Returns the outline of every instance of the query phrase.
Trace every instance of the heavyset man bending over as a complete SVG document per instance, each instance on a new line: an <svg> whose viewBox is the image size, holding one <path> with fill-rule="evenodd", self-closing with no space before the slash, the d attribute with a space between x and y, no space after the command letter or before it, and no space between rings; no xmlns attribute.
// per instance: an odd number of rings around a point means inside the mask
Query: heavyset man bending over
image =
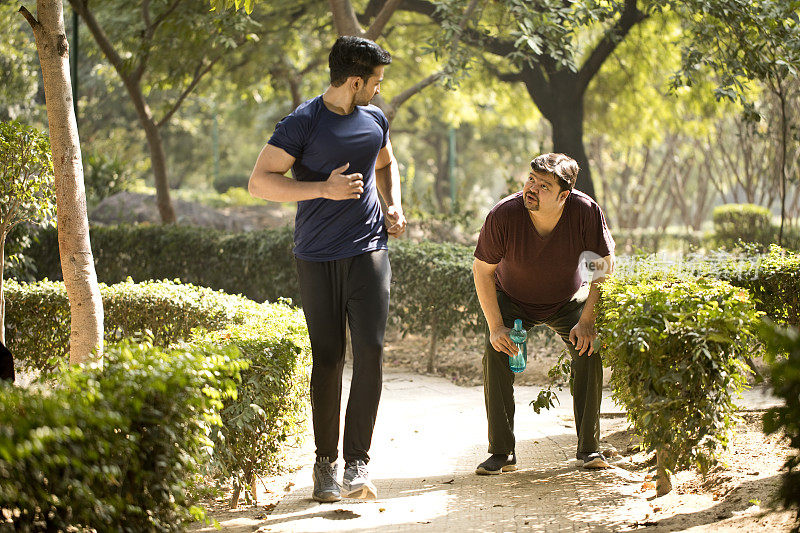
<svg viewBox="0 0 800 533"><path fill-rule="evenodd" d="M542 323L558 332L571 353L572 390L578 442L576 456L588 468L605 468L609 466L599 450L599 415L602 381L602 365L600 355L592 349L595 338L595 305L599 297L598 285L613 268L614 241L608 229L602 210L589 196L573 188L580 168L573 159L563 154L550 153L536 157L531 163L531 171L522 191L503 199L490 211L480 232L473 267L476 290L488 327L483 366L490 457L476 468L477 474L495 474L516 469L514 422L515 409L513 391L514 376L509 366L509 356L515 355L518 350L508 335L515 319L521 319L526 330ZM588 292L580 290L583 282L581 264L587 266L594 276Z"/></svg>

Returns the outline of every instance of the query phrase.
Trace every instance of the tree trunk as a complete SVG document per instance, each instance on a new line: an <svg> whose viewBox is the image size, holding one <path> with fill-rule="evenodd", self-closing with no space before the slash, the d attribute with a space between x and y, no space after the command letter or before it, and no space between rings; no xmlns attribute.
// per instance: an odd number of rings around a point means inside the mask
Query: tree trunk
<svg viewBox="0 0 800 533"><path fill-rule="evenodd" d="M142 92L141 85L141 73L132 75L124 66L124 62L88 8L86 0L70 0L71 6L80 14L106 58L116 70L126 89L131 99L142 126L145 132L151 157L151 163L157 195L157 206L163 223L175 223L175 216L170 198L165 156L163 144L159 129L159 124L154 119ZM167 121L170 116L166 116L162 119L161 126Z"/></svg>
<svg viewBox="0 0 800 533"><path fill-rule="evenodd" d="M237 480L234 485L233 491L229 505L230 509L237 509L242 486ZM255 477L254 472L254 467L252 463L249 463L246 468L244 474L245 483L250 485L254 490L254 481ZM254 499L255 497L255 491L253 490Z"/></svg>
<svg viewBox="0 0 800 533"><path fill-rule="evenodd" d="M781 115L781 141L780 145L781 153L780 168L781 198L781 214L780 225L777 245L783 246L783 237L786 214L786 184L787 180L786 169L786 164L788 136L788 122L786 110L786 95L784 94L782 81L779 78L777 81Z"/></svg>
<svg viewBox="0 0 800 533"><path fill-rule="evenodd" d="M671 476L666 466L667 462L668 450L665 446L657 451L657 461L656 484L656 493L658 497L665 495L672 490Z"/></svg>
<svg viewBox="0 0 800 533"><path fill-rule="evenodd" d="M237 509L241 490L241 486L238 482L234 484L233 492L229 504L230 509Z"/></svg>
<svg viewBox="0 0 800 533"><path fill-rule="evenodd" d="M438 318L434 316L432 327L431 339L429 347L427 366L426 370L429 374L434 372L434 363L437 349L438 339L438 335L437 328Z"/></svg>
<svg viewBox="0 0 800 533"><path fill-rule="evenodd" d="M103 337L103 310L90 243L82 162L76 120L72 102L67 40L63 20L63 6L61 0L37 0L37 19L23 7L19 10L32 26L42 70L51 145L57 203L57 225L60 260L71 313L70 350L70 364L76 364L85 361L95 349L101 357Z"/></svg>
<svg viewBox="0 0 800 533"><path fill-rule="evenodd" d="M576 97L558 105L554 114L549 118L552 128L553 151L563 153L575 159L580 169L575 187L582 192L597 200L589 163L584 144L583 133L584 110L582 97Z"/></svg>
<svg viewBox="0 0 800 533"><path fill-rule="evenodd" d="M253 471L249 482L251 493L253 500L252 504L256 506L258 505L257 484L256 480L258 480L256 476L255 471Z"/></svg>
<svg viewBox="0 0 800 533"><path fill-rule="evenodd" d="M156 196L157 206L163 223L168 224L176 223L176 216L171 201L163 139L159 127L150 116L139 116L144 129L151 157L151 165L153 173L156 190Z"/></svg>

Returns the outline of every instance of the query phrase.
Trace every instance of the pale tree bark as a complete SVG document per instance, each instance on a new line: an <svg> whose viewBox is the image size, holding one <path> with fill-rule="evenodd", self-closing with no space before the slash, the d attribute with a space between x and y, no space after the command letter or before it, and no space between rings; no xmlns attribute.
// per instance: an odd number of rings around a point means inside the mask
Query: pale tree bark
<svg viewBox="0 0 800 533"><path fill-rule="evenodd" d="M102 357L103 329L103 310L90 243L82 162L76 120L72 100L68 47L63 18L62 0L37 0L37 18L24 7L19 10L32 27L42 70L51 145L57 203L57 227L60 259L64 281L70 306L70 364L85 362L93 352Z"/></svg>

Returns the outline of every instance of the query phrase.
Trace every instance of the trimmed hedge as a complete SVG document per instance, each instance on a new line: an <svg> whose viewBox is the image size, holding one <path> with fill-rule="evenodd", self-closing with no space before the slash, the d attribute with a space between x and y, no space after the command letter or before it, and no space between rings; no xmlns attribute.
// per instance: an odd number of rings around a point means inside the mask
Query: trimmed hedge
<svg viewBox="0 0 800 533"><path fill-rule="evenodd" d="M601 286L602 296L598 318L599 339L604 360L613 370L611 381L614 398L626 407L628 417L647 449L657 451L658 471L657 489L660 496L670 490L669 473L678 467L699 466L703 472L717 461L719 452L726 447L735 421L734 396L746 386L747 368L743 360L757 340L755 332L760 316L747 292L728 283L711 278L696 278L686 272L651 272L641 275L612 277Z"/></svg>
<svg viewBox="0 0 800 533"><path fill-rule="evenodd" d="M613 229L612 233L617 247L617 253L624 254L636 253L640 251L647 253L655 253L667 250L672 251L676 250L686 253L694 249L701 248L710 239L705 233L697 231L676 231L672 229L663 230L655 228L638 228L636 229Z"/></svg>
<svg viewBox="0 0 800 533"><path fill-rule="evenodd" d="M774 232L771 221L771 213L768 208L752 204L726 204L714 208L712 217L714 225L715 238L718 245L728 248L735 247L739 241L767 246L773 241Z"/></svg>
<svg viewBox="0 0 800 533"><path fill-rule="evenodd" d="M111 340L150 334L156 345L165 346L191 336L193 328L220 329L236 318L235 309L240 299L215 290L167 281L136 284L128 280L123 283L111 286L101 285L100 289L104 307L106 339ZM63 283L45 281L27 285L10 279L5 286L6 300L6 344L18 360L23 370L40 370L46 373L51 372L67 359L70 328L69 304Z"/></svg>
<svg viewBox="0 0 800 533"><path fill-rule="evenodd" d="M122 226L92 227L91 236L98 278L102 283L117 283L129 277L136 281L179 278L183 282L209 287L231 294L241 294L255 301L274 301L282 297L299 302L299 289L292 250L293 236L290 228L235 234L228 234L210 229L174 226ZM482 317L472 281L472 247L452 244L423 243L418 245L408 241L392 240L389 247L393 274L390 316L400 318L404 332L431 334L443 337L454 331L482 328ZM61 279L55 230L45 230L40 233L37 243L26 252L37 266L37 278ZM456 306L444 305L443 302L464 302Z"/></svg>
<svg viewBox="0 0 800 533"><path fill-rule="evenodd" d="M267 473L277 466L282 445L293 440L301 434L305 420L305 408L309 377L310 349L305 322L301 311L285 302L259 304L244 298L205 288L168 281L137 284L128 281L111 287L102 286L101 291L106 309L106 337L125 338L152 334L156 343L165 346L185 341L191 349L209 344L224 347L235 347L247 363L235 398L226 400L221 414L223 425L210 431L215 447L213 466L218 478L240 487L249 486L254 475ZM41 282L29 285L9 282L7 296L7 337L11 349L24 369L42 369L48 377L67 360L69 333L68 304L62 282Z"/></svg>
<svg viewBox="0 0 800 533"><path fill-rule="evenodd" d="M148 345L120 344L107 348L103 362L66 368L53 388L23 389L0 384L0 471L4 480L0 486L0 524L11 525L18 531L61 531L88 528L99 531L183 531L185 522L204 518L203 510L195 505L200 473L208 458L209 441L206 435L210 423L219 423L220 399L235 394L239 370L243 365L234 349L201 345L165 350Z"/></svg>
<svg viewBox="0 0 800 533"><path fill-rule="evenodd" d="M255 301L274 300L284 297L299 301L299 291L292 252L292 234L289 228L231 235L209 229L172 226L115 226L92 228L92 240L100 282L115 283L123 280L129 275L135 280L174 278L231 293L240 293ZM404 333L430 334L434 346L437 339L467 330L481 330L483 319L474 290L471 267L473 247L453 244L423 243L417 244L401 240L390 240L390 252L393 274L390 319L397 319ZM758 308L777 320L800 324L800 291L794 289L799 286L800 264L796 254L773 248L765 257L744 257L722 252L692 258L684 265L692 272L703 272L749 290L755 296ZM45 230L28 252L39 269L38 276L58 279L60 275L55 230ZM614 233L619 245L625 241L625 235ZM690 247L695 243L688 239L685 246Z"/></svg>
<svg viewBox="0 0 800 533"><path fill-rule="evenodd" d="M777 322L799 326L800 322L800 254L785 250L775 245L771 245L767 253L752 257L741 257L728 261L716 261L713 275L738 287L747 289L754 298L758 309Z"/></svg>
<svg viewBox="0 0 800 533"><path fill-rule="evenodd" d="M130 277L136 282L178 278L183 282L209 287L231 294L240 294L257 302L274 301L282 297L300 301L293 253L293 236L291 228L232 234L206 228L170 225L120 225L116 226L92 226L91 231L92 248L98 280L108 284L118 283ZM37 270L36 279L62 280L56 229L47 229L40 232L36 241L25 253L32 258Z"/></svg>

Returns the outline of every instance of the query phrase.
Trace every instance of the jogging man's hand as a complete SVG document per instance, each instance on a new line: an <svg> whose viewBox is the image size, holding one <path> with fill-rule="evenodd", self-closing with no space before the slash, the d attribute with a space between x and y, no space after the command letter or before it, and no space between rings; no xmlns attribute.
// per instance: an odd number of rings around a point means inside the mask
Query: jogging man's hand
<svg viewBox="0 0 800 533"><path fill-rule="evenodd" d="M323 197L332 200L339 200L358 199L364 191L363 175L361 173L343 174L349 167L349 162L342 166L333 170L324 185L324 192Z"/></svg>
<svg viewBox="0 0 800 533"><path fill-rule="evenodd" d="M389 206L386 211L385 218L385 226L386 224L388 234L395 237L399 237L405 230L407 223L407 221L401 209L394 206Z"/></svg>

